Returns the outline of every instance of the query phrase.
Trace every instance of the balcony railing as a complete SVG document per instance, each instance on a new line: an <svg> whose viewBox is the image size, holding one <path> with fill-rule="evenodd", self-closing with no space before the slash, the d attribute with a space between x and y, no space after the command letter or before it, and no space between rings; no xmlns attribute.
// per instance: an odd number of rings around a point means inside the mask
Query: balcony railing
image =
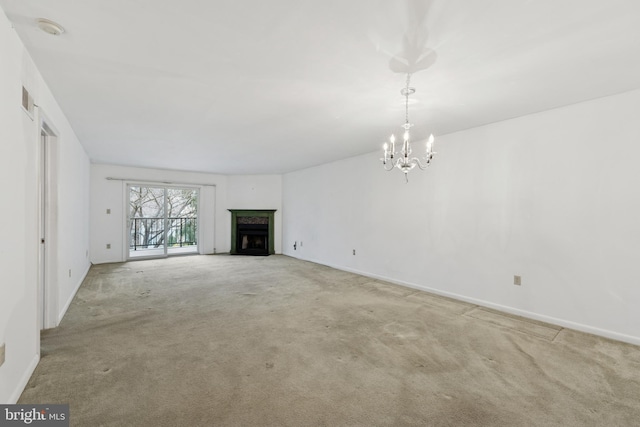
<svg viewBox="0 0 640 427"><path fill-rule="evenodd" d="M164 246L164 235L165 218L130 218L130 250L140 250L152 248L158 248ZM193 246L197 245L197 218L189 218L171 217L167 219L167 247L178 247Z"/></svg>

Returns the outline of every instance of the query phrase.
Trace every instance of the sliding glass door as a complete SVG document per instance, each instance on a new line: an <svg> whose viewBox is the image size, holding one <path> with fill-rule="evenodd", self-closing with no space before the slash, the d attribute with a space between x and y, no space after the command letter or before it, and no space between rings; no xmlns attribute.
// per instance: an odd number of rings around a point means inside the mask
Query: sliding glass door
<svg viewBox="0 0 640 427"><path fill-rule="evenodd" d="M148 257L162 257L175 254L198 253L198 218L197 214L199 193L197 189L191 188L186 188L128 185L129 199L128 223L129 229L129 258Z"/></svg>
<svg viewBox="0 0 640 427"><path fill-rule="evenodd" d="M198 200L198 190L191 188L166 188L167 214L167 250L169 254L192 253L198 251L197 232L197 228L198 218L197 214Z"/></svg>

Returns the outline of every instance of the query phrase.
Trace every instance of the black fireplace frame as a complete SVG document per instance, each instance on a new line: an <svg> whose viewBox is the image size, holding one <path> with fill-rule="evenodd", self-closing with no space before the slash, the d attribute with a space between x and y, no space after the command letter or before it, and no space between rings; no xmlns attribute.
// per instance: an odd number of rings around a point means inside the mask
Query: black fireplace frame
<svg viewBox="0 0 640 427"><path fill-rule="evenodd" d="M231 222L231 248L230 253L236 255L266 255L275 254L274 243L274 217L276 210L253 210L229 209L232 215ZM238 219L239 217L268 218L268 225L266 231L268 242L268 246L267 251L246 250L242 250L240 238ZM245 227L247 226L240 224Z"/></svg>

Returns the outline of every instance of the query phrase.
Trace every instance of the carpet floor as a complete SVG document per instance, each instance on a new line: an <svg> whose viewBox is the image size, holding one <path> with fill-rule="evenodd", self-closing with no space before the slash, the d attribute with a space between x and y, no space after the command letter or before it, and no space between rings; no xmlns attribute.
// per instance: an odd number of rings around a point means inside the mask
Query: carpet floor
<svg viewBox="0 0 640 427"><path fill-rule="evenodd" d="M492 310L283 256L255 257L219 255L194 256L93 266L58 328L42 332L42 358L19 403L69 403L71 426L631 426L640 424L640 347L496 312Z"/></svg>

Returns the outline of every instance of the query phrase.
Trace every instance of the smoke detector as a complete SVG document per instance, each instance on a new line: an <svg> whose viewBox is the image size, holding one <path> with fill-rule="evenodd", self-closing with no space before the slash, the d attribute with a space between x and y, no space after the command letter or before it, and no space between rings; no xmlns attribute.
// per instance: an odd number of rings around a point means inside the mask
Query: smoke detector
<svg viewBox="0 0 640 427"><path fill-rule="evenodd" d="M60 25L53 21L44 18L40 18L36 20L38 28L47 33L56 36L60 35L65 32L64 28Z"/></svg>

